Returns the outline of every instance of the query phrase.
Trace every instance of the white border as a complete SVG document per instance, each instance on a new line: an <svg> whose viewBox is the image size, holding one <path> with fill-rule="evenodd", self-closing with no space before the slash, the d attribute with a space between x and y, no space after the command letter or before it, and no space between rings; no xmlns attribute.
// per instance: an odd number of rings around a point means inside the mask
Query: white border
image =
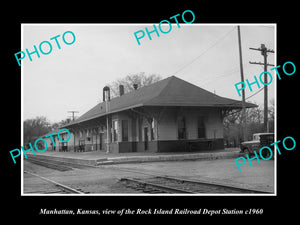
<svg viewBox="0 0 300 225"><path fill-rule="evenodd" d="M24 165L23 161L24 159L22 150L21 152L21 196L189 196L193 197L198 196L277 196L277 153L278 152L274 151L275 156L274 159L274 193L268 194L128 194L118 194L114 193L108 194L107 193L103 194L48 194L24 194L24 176L24 171L23 167ZM88 26L126 26L137 26L152 25L157 23L140 23L120 24L116 23L112 24L102 23L104 24L98 23L95 24L85 23L55 24L51 23L31 24L33 23L21 23L21 50L24 49L23 40L24 35L23 34L25 25L36 26L46 25L47 26ZM275 66L277 66L277 23L228 23L224 24L216 23L205 23L201 24L197 23L190 24L180 24L180 26L238 26L236 25L245 26L274 26L274 37L275 55L274 53ZM23 144L23 133L24 129L23 124L23 99L24 101L23 92L24 90L23 85L23 81L24 63L22 63L21 68L21 144ZM275 141L277 141L277 79L275 79L274 96L275 112L274 110L275 116L274 132L275 134ZM176 26L176 23L172 23L172 25Z"/></svg>
<svg viewBox="0 0 300 225"><path fill-rule="evenodd" d="M24 65L25 64L21 63L21 146L23 146L24 140L24 122L23 124L24 118L23 114L24 110L24 103L23 105L24 99L24 90L23 86L24 82L23 77L24 69ZM24 174L23 170L24 166L23 159L24 161L23 152L20 148L21 154L21 196L27 195L25 194L24 193L24 184L23 186L24 180ZM21 50L24 49L23 39L24 35L23 34L24 30L23 28L23 24L21 24Z"/></svg>

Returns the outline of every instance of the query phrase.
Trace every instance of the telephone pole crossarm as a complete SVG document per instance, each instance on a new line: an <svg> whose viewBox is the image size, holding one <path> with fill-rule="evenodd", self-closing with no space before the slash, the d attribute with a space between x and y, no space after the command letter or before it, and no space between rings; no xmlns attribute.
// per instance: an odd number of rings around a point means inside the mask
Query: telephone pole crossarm
<svg viewBox="0 0 300 225"><path fill-rule="evenodd" d="M260 48L250 48L252 47L248 48L252 50L262 51L262 49Z"/></svg>
<svg viewBox="0 0 300 225"><path fill-rule="evenodd" d="M79 113L79 111L68 111L68 113L72 113L72 120L74 121L75 120L74 113Z"/></svg>
<svg viewBox="0 0 300 225"><path fill-rule="evenodd" d="M251 64L264 65L264 63L260 62L253 62L249 61L250 65ZM267 66L276 66L272 64L268 64L267 62Z"/></svg>
<svg viewBox="0 0 300 225"><path fill-rule="evenodd" d="M264 51L265 50L266 52L275 53L274 50L270 49L266 49L267 48L263 49L265 48L253 48L251 47L248 49L260 51Z"/></svg>

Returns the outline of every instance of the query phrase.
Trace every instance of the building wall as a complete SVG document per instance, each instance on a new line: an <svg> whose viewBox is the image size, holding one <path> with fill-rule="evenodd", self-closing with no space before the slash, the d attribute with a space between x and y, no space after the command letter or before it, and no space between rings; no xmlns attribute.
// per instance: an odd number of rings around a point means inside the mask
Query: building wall
<svg viewBox="0 0 300 225"><path fill-rule="evenodd" d="M216 108L172 108L174 109L169 109L164 112L158 124L158 152L163 152L194 151L216 149L224 149L223 136L223 125L221 116L220 111ZM178 128L178 117L184 117L186 125L186 139L179 139ZM198 138L198 118L202 116L204 120L205 132L205 138L201 139Z"/></svg>
<svg viewBox="0 0 300 225"><path fill-rule="evenodd" d="M214 139L223 138L223 126L221 117L220 112L217 108L206 109L202 109L196 108L195 109L189 108L183 108L179 110L177 109L169 109L164 112L158 124L158 140L178 140L178 124L177 122L178 116L184 116L186 120L186 139L192 140L198 138L198 125L197 121L200 116L204 117L205 129L206 138L210 139Z"/></svg>
<svg viewBox="0 0 300 225"><path fill-rule="evenodd" d="M148 115L153 115L153 118L148 118L142 115L136 115L136 117L129 117L128 115L121 113L118 114L119 121L126 118L129 122L129 137L128 142L130 143L121 142L121 138L118 144L119 152L131 152L135 151L140 152L152 152L181 151L189 151L193 149L187 144L187 140L198 140L198 125L197 120L199 116L204 118L205 130L205 139L210 139L209 143L204 141L197 143L196 149L215 149L224 148L223 141L223 126L220 111L216 108L209 108L205 109L201 108L173 108L166 109L158 108L152 108L148 109ZM178 140L178 117L183 116L186 118L186 139L182 140ZM155 139L151 139L151 119L154 121L153 138ZM147 151L145 148L145 134L146 130L148 138ZM121 122L119 122L119 128L121 134ZM160 114L160 117L156 116Z"/></svg>
<svg viewBox="0 0 300 225"><path fill-rule="evenodd" d="M158 140L177 140L177 133L178 135L177 128L177 119L176 112L178 112L174 109L169 109L164 111L162 116L158 123L157 122L158 130Z"/></svg>
<svg viewBox="0 0 300 225"><path fill-rule="evenodd" d="M186 142L190 140L198 140L198 118L203 116L205 128L205 138L202 140L210 140L210 142L199 142L197 149L207 149L224 148L223 143L223 126L220 111L216 108L210 108L174 107L170 108L156 107L144 108L144 112L134 111L125 111L113 114L109 119L109 140L110 152L116 153L127 152L156 152L179 151L191 151L190 145ZM107 145L107 136L106 119L102 118L101 125L96 123L90 123L90 125L82 125L73 130L70 141L68 141L68 151L78 151L79 147L79 140L84 140L85 146L84 151L100 151L100 132L102 136L102 151L106 151ZM186 126L186 138L182 139L178 138L178 117L184 117ZM122 120L128 120L128 140L123 141L122 132ZM114 121L117 121L117 141L114 140L114 134L112 128ZM148 138L147 149L145 148L146 144L146 137ZM58 144L56 149L58 151Z"/></svg>
<svg viewBox="0 0 300 225"><path fill-rule="evenodd" d="M110 143L111 147L110 152L120 152L118 153L126 152L142 152L146 151L151 152L157 152L156 132L154 128L153 133L154 140L151 139L151 125L148 120L148 119L144 117L139 114L134 114L127 112L121 112L116 114L111 118L118 121L118 142ZM128 120L128 140L123 142L122 132L122 120ZM148 144L147 151L145 148L145 128L147 128ZM156 122L154 119L154 126L156 126Z"/></svg>
<svg viewBox="0 0 300 225"><path fill-rule="evenodd" d="M70 140L67 142L61 142L58 137L57 135L57 132L55 132L56 134L54 135L52 135L53 141L54 139L55 145L52 140L50 136L48 137L44 137L48 135L46 135L42 138L46 140L47 144L47 151L61 151L63 150L63 146L66 146L68 150L73 149L74 145L74 134L70 132L71 134ZM69 137L68 133L62 133L61 131L60 136L60 138L64 140L67 140Z"/></svg>
<svg viewBox="0 0 300 225"><path fill-rule="evenodd" d="M106 151L106 138L107 136L106 129L107 128L103 129L103 126L94 126L89 128L85 128L75 132L75 150L79 152L79 144L83 142L84 140L84 151ZM72 145L71 151L74 151L74 147ZM100 138L102 138L101 142L100 143Z"/></svg>
<svg viewBox="0 0 300 225"><path fill-rule="evenodd" d="M57 147L56 145L55 149L51 139L49 138L51 137L43 137L43 139L45 139L47 143L47 151L58 150L58 141L59 141L57 137L57 135L54 135L52 136L55 143L57 143Z"/></svg>
<svg viewBox="0 0 300 225"><path fill-rule="evenodd" d="M207 122L206 127L207 125L207 138L212 139L224 138L224 133L223 124L220 112L219 110L210 110L208 113Z"/></svg>

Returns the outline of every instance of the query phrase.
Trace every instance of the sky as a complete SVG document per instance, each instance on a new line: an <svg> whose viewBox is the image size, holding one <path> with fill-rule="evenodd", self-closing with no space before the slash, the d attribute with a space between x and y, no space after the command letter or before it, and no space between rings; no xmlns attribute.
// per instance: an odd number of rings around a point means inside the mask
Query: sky
<svg viewBox="0 0 300 225"><path fill-rule="evenodd" d="M241 81L237 28L237 24L202 24L196 23L188 24L180 23L180 28L174 23L170 32L166 34L159 32L159 38L155 33L151 33L152 41L146 36L140 40L139 46L133 33L146 28L151 31L154 24L158 25L158 22L151 24L22 24L22 36L21 51L34 51L34 45L38 48L41 42L48 41L52 44L52 52L47 55L40 54L40 58L35 54L31 55L33 61L29 61L28 54L22 61L22 108L23 120L45 115L51 123L58 122L71 116L68 112L72 110L78 111L77 117L83 114L102 100L102 90L105 85L110 83L129 74L144 72L148 74L157 74L164 78L174 75L184 80L223 97L241 100L234 85ZM241 24L241 36L244 77L251 82L262 73L264 69L262 65L250 65L248 61L263 62L263 57L259 51L250 50L249 47L258 48L263 44L269 49L276 50L276 30L274 24ZM247 87L245 92L247 100L263 106L263 90L251 98L250 96L260 90L257 86L253 85L253 93ZM72 31L76 38L73 44L68 45L63 42L62 35L67 31ZM269 100L274 99L276 78L268 87ZM276 54L268 53L268 63L276 65ZM49 40L57 35L61 35L57 39L60 45L61 49L57 47L55 40ZM69 34L65 34L66 42L71 42L73 37ZM46 53L49 49L46 43L41 46ZM169 30L167 24L162 30ZM275 79L274 71L270 71Z"/></svg>

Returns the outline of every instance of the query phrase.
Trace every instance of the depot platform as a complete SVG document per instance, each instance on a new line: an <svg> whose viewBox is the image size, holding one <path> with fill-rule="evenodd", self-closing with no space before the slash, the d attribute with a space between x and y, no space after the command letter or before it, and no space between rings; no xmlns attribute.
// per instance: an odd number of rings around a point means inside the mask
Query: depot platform
<svg viewBox="0 0 300 225"><path fill-rule="evenodd" d="M64 162L73 163L92 166L97 166L114 164L127 163L138 163L151 162L172 161L195 160L208 160L221 159L236 158L242 155L239 148L228 148L228 149L193 152L160 153L146 152L122 153L107 153L102 151L80 152L59 152L53 151L39 152L35 152L35 155L27 153L28 158L32 158L44 160L54 160Z"/></svg>

